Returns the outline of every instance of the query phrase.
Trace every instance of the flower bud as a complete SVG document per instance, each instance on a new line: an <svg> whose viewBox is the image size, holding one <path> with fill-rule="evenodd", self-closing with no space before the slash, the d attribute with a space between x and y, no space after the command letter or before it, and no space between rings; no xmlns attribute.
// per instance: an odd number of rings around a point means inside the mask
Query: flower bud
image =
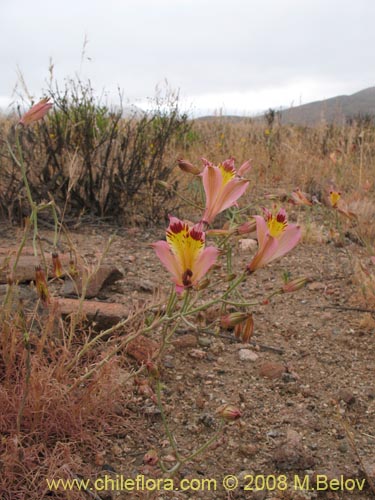
<svg viewBox="0 0 375 500"><path fill-rule="evenodd" d="M252 219L236 227L235 232L235 233L239 235L243 235L251 233L255 231L256 229L256 219Z"/></svg>
<svg viewBox="0 0 375 500"><path fill-rule="evenodd" d="M250 315L249 316L242 326L241 333L241 339L242 343L248 343L250 340L254 332L254 322L253 317L254 316Z"/></svg>
<svg viewBox="0 0 375 500"><path fill-rule="evenodd" d="M233 312L235 313L230 313L221 317L220 319L221 327L224 329L230 329L243 322L247 320L249 316L249 314L248 313L240 312Z"/></svg>
<svg viewBox="0 0 375 500"><path fill-rule="evenodd" d="M179 168L183 171L183 172L192 174L193 175L198 175L202 172L201 171L200 169L189 162L186 160L180 159L178 160L177 160Z"/></svg>
<svg viewBox="0 0 375 500"><path fill-rule="evenodd" d="M64 274L62 266L58 253L54 252L52 254L53 276L57 278L61 278L63 275Z"/></svg>
<svg viewBox="0 0 375 500"><path fill-rule="evenodd" d="M202 290L208 287L210 283L210 282L209 278L203 278L198 284L194 286L194 289L198 291Z"/></svg>
<svg viewBox="0 0 375 500"><path fill-rule="evenodd" d="M217 237L225 237L231 234L231 231L226 229L210 229L206 231L206 236Z"/></svg>
<svg viewBox="0 0 375 500"><path fill-rule="evenodd" d="M155 449L150 449L144 456L143 461L145 464L153 466L157 464L159 459L157 452Z"/></svg>
<svg viewBox="0 0 375 500"><path fill-rule="evenodd" d="M289 281L283 285L281 291L284 293L289 293L294 292L304 287L308 281L308 279L304 277L300 277Z"/></svg>
<svg viewBox="0 0 375 500"><path fill-rule="evenodd" d="M159 370L157 366L154 362L150 361L146 361L145 365L150 376L157 380L160 378L160 374Z"/></svg>
<svg viewBox="0 0 375 500"><path fill-rule="evenodd" d="M252 160L247 160L241 165L237 172L240 177L242 177L252 168L251 161Z"/></svg>
<svg viewBox="0 0 375 500"><path fill-rule="evenodd" d="M50 303L50 296L44 271L42 269L40 265L39 265L35 267L35 284L37 292L39 297L46 306Z"/></svg>
<svg viewBox="0 0 375 500"><path fill-rule="evenodd" d="M239 408L231 404L226 404L216 409L216 413L224 419L229 421L233 421L238 419L242 416L241 412Z"/></svg>

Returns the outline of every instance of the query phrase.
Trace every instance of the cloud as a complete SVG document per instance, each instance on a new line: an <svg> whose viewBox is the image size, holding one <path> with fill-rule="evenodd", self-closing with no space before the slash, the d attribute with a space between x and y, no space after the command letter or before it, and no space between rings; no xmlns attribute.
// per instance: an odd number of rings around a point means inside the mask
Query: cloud
<svg viewBox="0 0 375 500"><path fill-rule="evenodd" d="M284 105L286 96L298 99L300 94L308 94L306 81L327 96L336 85L338 94L343 89L357 90L375 83L375 73L371 64L375 35L372 24L375 12L375 3L371 0L332 0L328 2L321 0L230 0L125 0L65 0L58 9L45 0L19 1L2 0L0 4L0 16L3 22L0 38L0 95L10 96L16 79L16 67L20 67L32 92L39 97L48 77L49 58L55 62L55 77L61 82L66 76L80 72L81 76L90 78L95 89L122 87L130 99L142 99L153 94L156 84L166 78L170 84L188 96L206 96L207 102L218 102L240 94L246 102L253 102L251 96L256 93L273 97ZM82 45L86 35L88 40L82 66Z"/></svg>

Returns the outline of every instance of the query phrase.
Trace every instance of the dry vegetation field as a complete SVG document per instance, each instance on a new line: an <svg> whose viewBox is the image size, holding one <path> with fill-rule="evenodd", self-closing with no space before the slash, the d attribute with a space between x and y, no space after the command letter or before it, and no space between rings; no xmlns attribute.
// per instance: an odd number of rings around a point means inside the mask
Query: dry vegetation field
<svg viewBox="0 0 375 500"><path fill-rule="evenodd" d="M298 500L309 499L354 500L375 498L375 261L375 126L360 118L344 126L321 123L314 127L280 126L277 115L269 111L264 119L213 117L192 121L179 112L177 99L157 104L153 114L124 117L96 103L90 88L80 85L52 95L54 106L44 118L24 127L15 127L18 117L0 117L0 498L5 500L146 498L153 499L215 499ZM209 282L179 296L150 244L164 240L169 215L198 223L205 206L201 178L182 171L176 161L182 157L201 169L202 156L215 164L234 156L237 167L250 158L252 167L245 175L250 183L238 206L219 213L208 229L225 229L224 236L207 231L207 246L220 246L221 252L209 275ZM258 269L241 280L242 273L257 251L256 233L238 230L264 209L286 208L290 223L301 226L302 238L296 247L282 258ZM220 319L238 311L247 316L247 327L229 328ZM125 490L123 480L149 479L148 488ZM223 478L233 474L239 481L238 488L224 490ZM283 287L302 277L307 286L288 292ZM53 479L72 480L71 489L50 485ZM190 480L191 490L175 489L182 479ZM310 203L297 203L295 194L301 191ZM336 207L332 205L331 192L342 195ZM169 479L174 479L174 491L168 491ZM83 489L81 479L92 481Z"/></svg>

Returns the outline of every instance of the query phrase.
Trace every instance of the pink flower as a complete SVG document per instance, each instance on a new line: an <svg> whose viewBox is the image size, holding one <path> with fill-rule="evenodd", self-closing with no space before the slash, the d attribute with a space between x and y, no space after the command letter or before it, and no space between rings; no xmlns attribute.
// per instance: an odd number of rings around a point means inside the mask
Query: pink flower
<svg viewBox="0 0 375 500"><path fill-rule="evenodd" d="M236 204L237 200L247 189L249 182L240 176L251 168L249 161L245 162L236 173L234 165L234 159L231 158L216 166L204 159L202 159L205 166L201 175L206 196L206 206L202 221L203 223L210 224L214 219L216 215L228 208Z"/></svg>
<svg viewBox="0 0 375 500"><path fill-rule="evenodd" d="M157 255L163 264L172 275L175 283L177 293L181 293L184 289L195 285L209 270L215 262L219 253L218 249L214 247L209 247L205 248L205 234L201 229L201 223L192 227L175 217L170 217L170 223L166 233L166 241L158 241L152 245Z"/></svg>
<svg viewBox="0 0 375 500"><path fill-rule="evenodd" d="M297 245L301 237L301 230L298 225L288 224L285 209L280 209L278 213L274 216L269 210L264 209L266 219L260 216L255 216L256 222L258 244L259 246L257 253L247 267L249 272L253 272L257 269L266 265L270 262L283 256Z"/></svg>
<svg viewBox="0 0 375 500"><path fill-rule="evenodd" d="M19 121L18 123L24 126L30 125L30 124L43 118L53 105L53 104L48 102L50 98L48 97L41 100L41 101L31 107L30 110L25 113Z"/></svg>

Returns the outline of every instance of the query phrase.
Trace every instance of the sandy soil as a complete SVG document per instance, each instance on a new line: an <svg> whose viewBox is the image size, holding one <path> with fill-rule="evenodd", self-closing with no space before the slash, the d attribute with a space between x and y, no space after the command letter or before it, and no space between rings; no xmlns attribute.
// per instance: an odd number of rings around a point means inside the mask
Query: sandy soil
<svg viewBox="0 0 375 500"><path fill-rule="evenodd" d="M214 434L219 422L215 412L223 403L232 403L242 410L242 418L226 427L223 435L208 451L183 467L175 479L216 479L216 491L202 491L203 485L195 491L116 492L101 494L100 498L210 499L300 500L305 499L373 499L364 468L375 477L375 355L374 328L370 321L364 321L364 313L340 309L359 304L360 291L353 278L353 255L365 258L363 248L346 239L340 248L325 237L322 242L303 243L281 261L256 272L241 288L241 292L248 301L261 300L282 283L282 271L289 271L293 277L304 275L310 280L306 288L295 293L275 297L267 304L254 307L255 332L253 338L257 346L238 344L229 331L217 336L181 329L177 333L175 342L166 351L161 372L165 410L177 443L182 453L193 450ZM163 477L160 468L144 463L144 455L152 448L168 463L172 453L164 432L160 415L153 401L139 392L136 385L127 388L134 392L126 408L118 408L125 431L114 436L103 430L102 448L85 456L98 478L110 473L112 478L134 478L141 473L150 478ZM117 235L105 261L118 265L125 278L102 293L101 300L138 304L151 301L153 296L166 294L168 290L167 276L149 244L163 236L163 229L116 229ZM85 257L94 260L114 229L100 224L72 231L72 239ZM249 260L249 253L235 248L235 270L240 270ZM232 491L225 491L222 482L228 474L237 476L239 487ZM5 245L14 231L4 229L0 244ZM337 477L341 483L331 483L331 490L325 482ZM151 336L158 341L159 331Z"/></svg>

